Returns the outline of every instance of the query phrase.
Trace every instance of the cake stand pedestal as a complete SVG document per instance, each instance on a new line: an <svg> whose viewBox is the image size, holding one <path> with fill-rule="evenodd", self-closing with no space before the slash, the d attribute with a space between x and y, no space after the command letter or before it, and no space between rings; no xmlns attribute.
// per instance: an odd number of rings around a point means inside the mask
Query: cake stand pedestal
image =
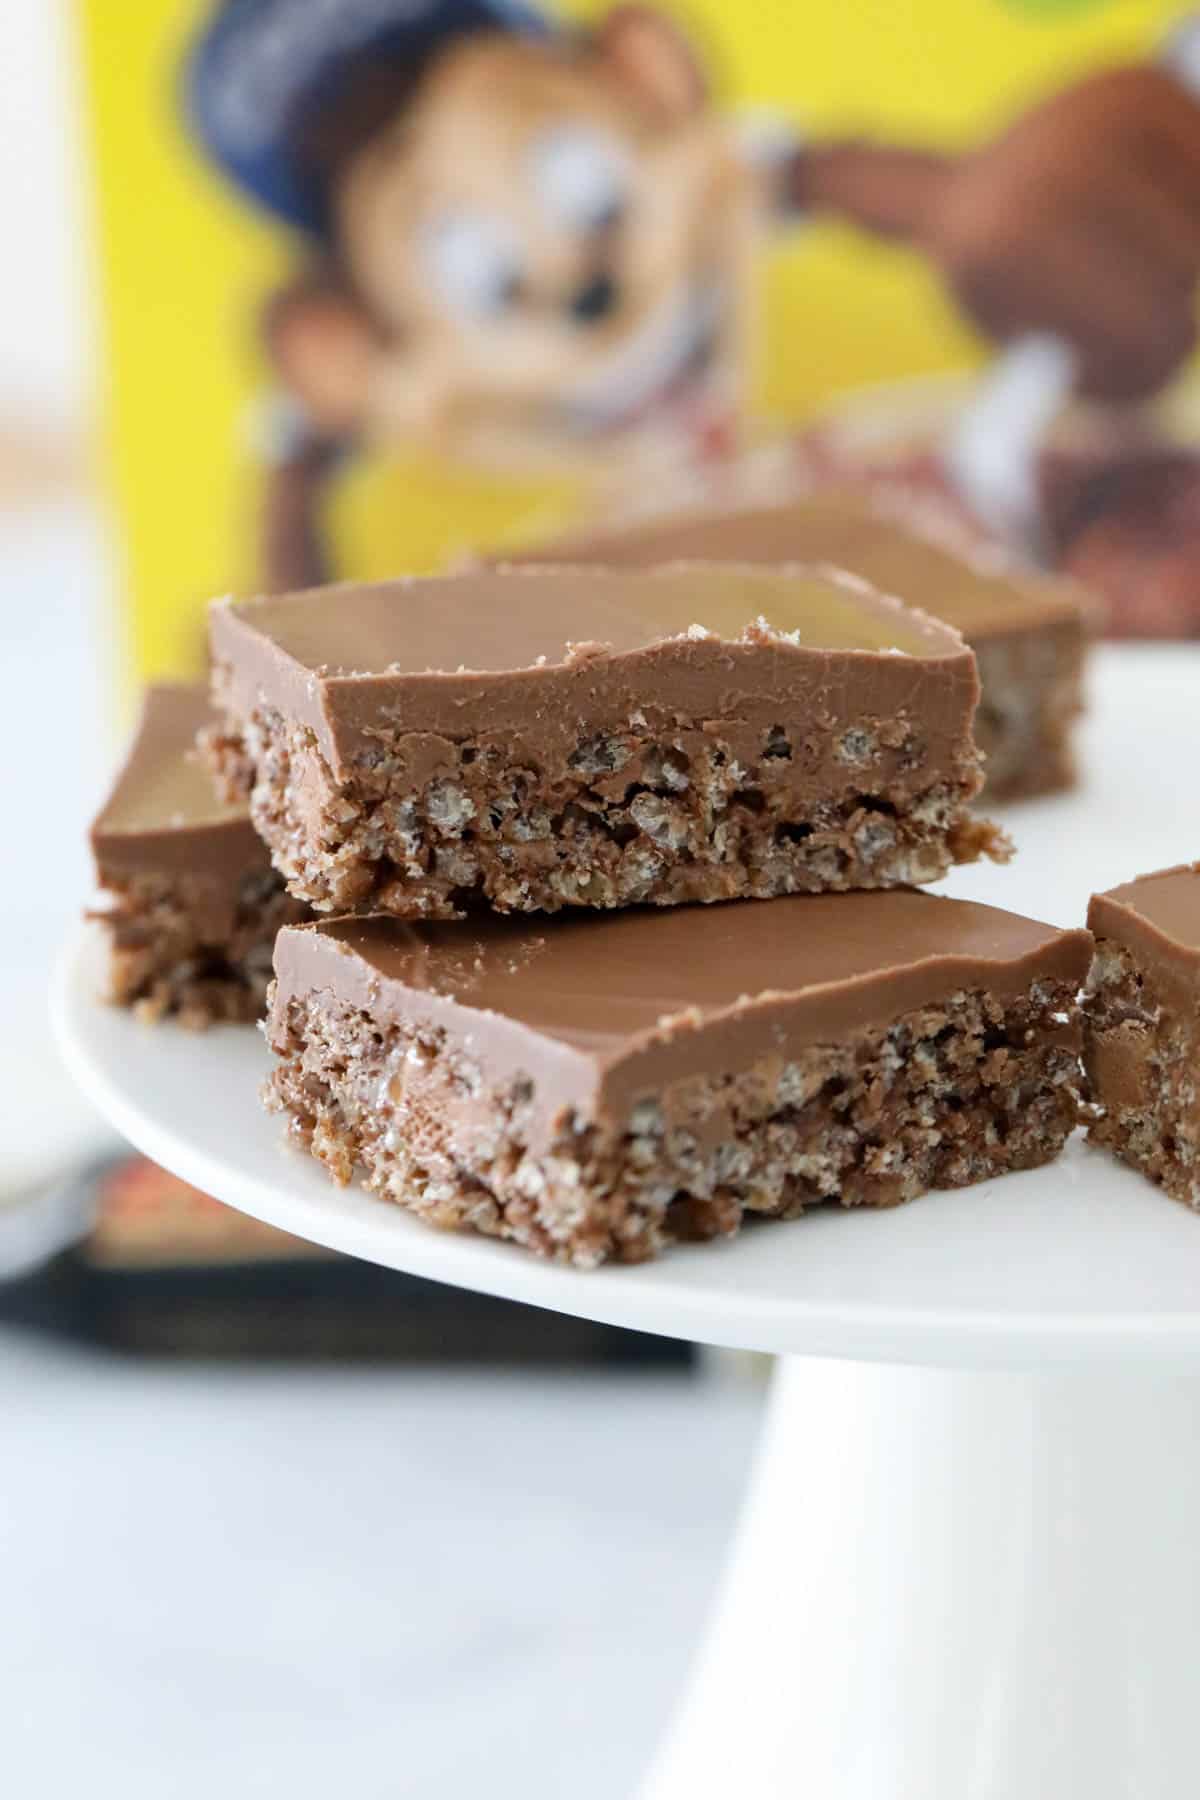
<svg viewBox="0 0 1200 1800"><path fill-rule="evenodd" d="M409 1272L629 1327L780 1354L762 1446L713 1621L639 1800L1191 1800L1200 1784L1200 1400L1200 1220L1077 1139L1051 1167L873 1216L827 1209L792 1224L748 1228L735 1243L682 1248L649 1266L584 1273L548 1266L497 1243L436 1233L358 1190L336 1190L313 1162L282 1146L280 1128L256 1103L268 1052L253 1031L148 1029L98 1002L101 946L85 935L63 956L54 1001L60 1046L88 1097L141 1151L218 1198L305 1238ZM1080 794L1026 808L1009 818L1022 854L1009 871L961 871L953 890L1067 924L1080 922L1089 890L1198 853L1193 802L1160 772L1191 766L1200 657L1178 650L1102 655L1083 755L1090 781Z"/></svg>
<svg viewBox="0 0 1200 1800"><path fill-rule="evenodd" d="M1102 1370L999 1372L873 1366L786 1357L777 1368L763 1441L721 1593L684 1700L643 1790L643 1800L1009 1800L1183 1800L1200 1786L1200 1734L1194 1689L1200 1666L1200 1381L1193 1373Z"/></svg>

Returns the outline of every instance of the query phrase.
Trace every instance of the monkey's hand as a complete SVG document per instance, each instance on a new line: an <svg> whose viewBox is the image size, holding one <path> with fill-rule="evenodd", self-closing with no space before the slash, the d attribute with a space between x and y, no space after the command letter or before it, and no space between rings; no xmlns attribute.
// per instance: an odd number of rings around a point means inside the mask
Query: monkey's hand
<svg viewBox="0 0 1200 1800"><path fill-rule="evenodd" d="M903 240L917 239L935 212L956 167L955 159L935 152L886 146L862 138L800 144L786 161L778 164L774 173L777 209L786 214L834 214L878 235Z"/></svg>
<svg viewBox="0 0 1200 1800"><path fill-rule="evenodd" d="M1053 333L1076 351L1080 391L1108 401L1135 401L1152 393L1172 377L1195 344L1195 291L1200 275L1200 105L1170 73L1151 67L1130 67L1096 76L1036 107L994 143L960 163L916 239L939 264L954 294L973 320L1001 342L1032 333Z"/></svg>
<svg viewBox="0 0 1200 1800"><path fill-rule="evenodd" d="M1070 344L1078 361L1080 391L1109 401L1133 401L1151 394L1174 374L1195 343L1195 291L1200 275L1200 104L1177 75L1153 66L1134 66L1101 73L1037 105L991 144L957 159L854 143L816 145L797 154L788 181L795 206L838 213L873 231L912 242L936 262L959 304L976 325L1001 343L1032 334L1052 335Z"/></svg>

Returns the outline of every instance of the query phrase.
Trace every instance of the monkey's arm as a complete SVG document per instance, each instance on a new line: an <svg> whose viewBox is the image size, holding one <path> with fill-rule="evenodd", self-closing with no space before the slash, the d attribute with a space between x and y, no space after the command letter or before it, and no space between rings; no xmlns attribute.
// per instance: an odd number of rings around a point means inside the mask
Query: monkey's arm
<svg viewBox="0 0 1200 1800"><path fill-rule="evenodd" d="M330 473L343 453L340 446L329 440L312 439L295 445L269 465L265 473L260 528L260 578L267 592L288 592L322 585L331 579L322 526L323 504Z"/></svg>
<svg viewBox="0 0 1200 1800"><path fill-rule="evenodd" d="M1200 272L1200 107L1188 85L1169 68L1135 65L1099 72L1033 106L992 142L958 157L847 140L810 144L795 151L780 175L788 209L840 216L878 235L910 242L932 260L967 317L994 340L1005 344L1031 335L1055 338L1073 352L1081 392L1106 401L1139 402L1174 376L1196 341L1195 304Z"/></svg>
<svg viewBox="0 0 1200 1800"><path fill-rule="evenodd" d="M922 238L957 166L958 159L928 150L891 147L856 138L813 143L797 147L777 171L777 202L781 213L796 215L835 215L881 237L906 241Z"/></svg>

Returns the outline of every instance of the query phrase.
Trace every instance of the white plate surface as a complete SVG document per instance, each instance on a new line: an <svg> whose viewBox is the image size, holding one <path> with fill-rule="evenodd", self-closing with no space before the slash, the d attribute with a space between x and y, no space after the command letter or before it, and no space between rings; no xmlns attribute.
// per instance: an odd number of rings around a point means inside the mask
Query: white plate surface
<svg viewBox="0 0 1200 1800"><path fill-rule="evenodd" d="M234 1206L310 1240L419 1275L609 1322L731 1346L900 1361L1015 1366L1043 1359L1200 1359L1200 1218L1165 1199L1145 1181L1075 1140L1057 1165L880 1213L820 1209L797 1221L753 1226L733 1242L677 1249L653 1264L583 1273L544 1264L518 1250L482 1239L436 1232L360 1190L335 1188L317 1165L283 1143L280 1122L261 1111L256 1095L269 1055L258 1033L232 1027L195 1035L170 1027L148 1028L97 1001L100 945L86 934L64 954L54 1003L60 1042L81 1085L114 1125L158 1162ZM1095 661L1092 710L1083 733L1084 786L1076 794L1011 809L1006 819L1021 849L1009 867L959 870L946 889L1069 925L1082 922L1089 892L1146 870L1200 855L1195 749L1200 740L1200 649L1102 649Z"/></svg>

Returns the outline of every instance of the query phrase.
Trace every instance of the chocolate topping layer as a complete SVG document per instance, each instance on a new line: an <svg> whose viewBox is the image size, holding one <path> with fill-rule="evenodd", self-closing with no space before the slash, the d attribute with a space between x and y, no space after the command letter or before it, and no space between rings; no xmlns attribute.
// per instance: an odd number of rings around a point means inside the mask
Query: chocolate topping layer
<svg viewBox="0 0 1200 1800"><path fill-rule="evenodd" d="M536 1110L546 1129L569 1106L589 1120L602 1113L620 1120L637 1101L693 1074L745 1067L757 1059L836 1040L962 990L981 989L1002 999L1025 991L1038 975L1082 983L1092 948L1087 931L1067 932L986 906L901 890L888 892L792 896L765 906L750 902L561 919L548 929L528 920L490 919L468 925L408 924L378 918L340 919L284 930L276 940L273 1026L281 1031L290 999L321 989L376 1020L446 1031L486 1065L490 1080L523 1073L534 1078Z"/></svg>
<svg viewBox="0 0 1200 1800"><path fill-rule="evenodd" d="M564 539L514 559L521 567L548 563L634 567L684 560L750 564L825 563L835 565L955 626L970 641L1020 631L1055 620L1077 624L1084 613L1082 599L1071 583L1029 570L987 547L933 534L930 524L898 516L895 506L851 491L829 490L786 503L735 511L682 513Z"/></svg>
<svg viewBox="0 0 1200 1800"><path fill-rule="evenodd" d="M216 793L210 773L194 752L197 732L216 721L203 689L162 683L147 690L133 743L105 804L91 828L91 842L100 878L146 873L177 874L233 880L245 873L270 866L267 852L254 831L245 804L224 802Z"/></svg>
<svg viewBox="0 0 1200 1800"><path fill-rule="evenodd" d="M907 713L920 724L925 743L947 761L961 754L979 689L973 658L955 631L835 571L804 567L680 566L659 570L502 570L215 604L210 633L222 700L244 718L263 704L310 729L336 779L345 779L383 721L418 746L422 735L443 741L514 735L532 752L567 755L589 729L601 729L638 711L771 724L785 702L831 713L852 688L855 715Z"/></svg>
<svg viewBox="0 0 1200 1800"><path fill-rule="evenodd" d="M1097 938L1111 939L1133 951L1150 976L1178 994L1180 990L1194 994L1200 984L1200 863L1149 873L1091 898L1087 924Z"/></svg>

